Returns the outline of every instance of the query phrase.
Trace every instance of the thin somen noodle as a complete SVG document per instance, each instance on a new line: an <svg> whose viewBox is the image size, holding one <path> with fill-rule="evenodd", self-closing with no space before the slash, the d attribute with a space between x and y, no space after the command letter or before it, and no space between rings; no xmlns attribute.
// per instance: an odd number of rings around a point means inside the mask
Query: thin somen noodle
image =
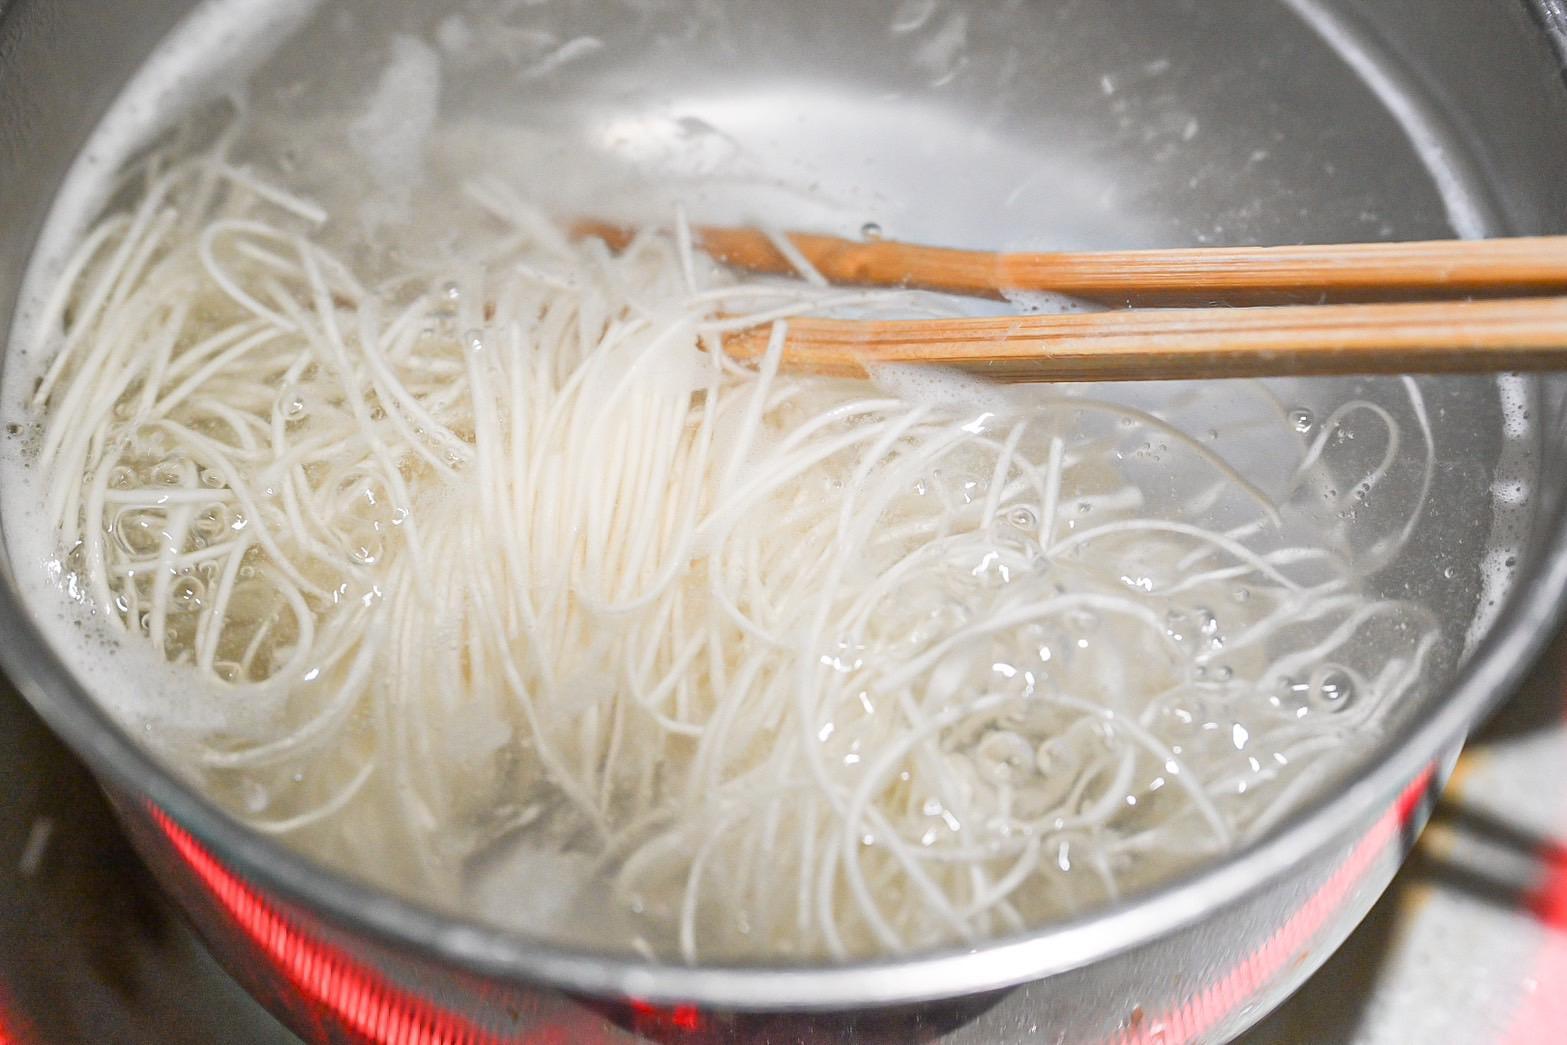
<svg viewBox="0 0 1567 1045"><path fill-rule="evenodd" d="M786 375L778 363L791 316L955 314L950 298L831 288L800 258L800 281L744 282L694 251L683 210L619 251L581 239L499 178L476 177L462 188L460 252L411 250L373 262L344 246L340 215L230 158L233 130L209 148L153 150L65 268L45 319L56 340L32 402L40 418L35 457L64 589L199 683L217 723L157 722L157 741L208 790L257 829L397 890L539 932L571 932L682 959L862 957L1016 932L1117 897L1255 838L1310 795L1426 675L1439 633L1422 610L1372 595L1362 578L1398 553L1420 507L1360 556L1293 507L1322 483L1324 458L1348 417L1386 441L1381 463L1322 496L1342 506L1376 493L1398 458L1432 454L1420 401L1410 385L1417 431L1369 400L1344 403L1306 437L1261 384L1226 385L1297 456L1272 488L1153 412L1070 387L1006 389L920 370L879 370L869 382ZM754 368L723 355L722 333L771 323L770 349ZM547 905L528 898L547 878L565 891Z"/></svg>

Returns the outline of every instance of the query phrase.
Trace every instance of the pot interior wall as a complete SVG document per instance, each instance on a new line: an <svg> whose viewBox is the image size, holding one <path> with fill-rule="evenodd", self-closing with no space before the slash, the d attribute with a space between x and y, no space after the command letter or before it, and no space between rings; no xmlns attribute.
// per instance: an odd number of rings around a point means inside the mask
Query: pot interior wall
<svg viewBox="0 0 1567 1045"><path fill-rule="evenodd" d="M450 93L448 104L537 131L559 148L593 158L591 188L600 202L650 180L691 187L713 217L816 227L850 235L873 222L889 237L1009 249L1431 238L1463 234L1556 232L1567 228L1567 99L1554 50L1531 4L1390 0L1382 4L1238 0L1065 0L1000 3L603 3L568 1L525 10L556 43L534 56L535 76L479 77ZM1428 508L1405 556L1376 581L1388 592L1429 602L1457 648L1478 605L1505 597L1513 576L1527 576L1551 535L1529 523L1554 511L1562 484L1566 381L1522 381L1505 401L1493 379L1421 381L1439 462ZM45 212L71 160L120 85L186 5L142 0L100 6L13 1L0 10L0 316L8 314ZM357 2L333 5L267 73L257 96L286 114L293 97L353 101L374 82L393 34L410 31L439 38L445 6ZM1390 380L1275 383L1279 400L1324 414L1351 395L1375 399L1411 421L1404 384ZM550 69L541 65L573 40L598 41ZM481 34L451 60L489 63ZM1122 397L1179 395L1179 389L1115 390ZM1490 541L1490 523L1500 509L1510 523ZM327 75L343 85L318 95L312 85Z"/></svg>

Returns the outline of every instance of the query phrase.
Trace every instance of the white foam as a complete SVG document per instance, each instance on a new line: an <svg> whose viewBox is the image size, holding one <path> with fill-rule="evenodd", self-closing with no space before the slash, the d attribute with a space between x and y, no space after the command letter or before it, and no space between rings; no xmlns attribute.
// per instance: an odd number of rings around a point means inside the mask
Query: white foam
<svg viewBox="0 0 1567 1045"><path fill-rule="evenodd" d="M979 424L991 418L1011 416L1026 408L1014 389L952 370L917 364L869 364L867 369L872 381L891 396L912 403L973 411Z"/></svg>
<svg viewBox="0 0 1567 1045"><path fill-rule="evenodd" d="M1475 615L1468 626L1464 643L1465 656L1489 632L1515 582L1532 516L1533 502L1530 492L1531 458L1534 428L1530 411L1532 383L1520 375L1502 375L1496 380L1502 416L1502 448L1492 486L1492 521L1486 549L1480 564L1480 589Z"/></svg>

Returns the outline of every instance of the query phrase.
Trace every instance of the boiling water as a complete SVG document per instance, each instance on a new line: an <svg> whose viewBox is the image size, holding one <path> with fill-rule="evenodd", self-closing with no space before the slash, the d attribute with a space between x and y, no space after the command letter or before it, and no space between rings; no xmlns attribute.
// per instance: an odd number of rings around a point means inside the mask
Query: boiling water
<svg viewBox="0 0 1567 1045"><path fill-rule="evenodd" d="M1435 454L1420 388L1311 407L1264 384L1003 390L916 370L878 373L862 384L727 369L696 349L715 312L829 308L941 314L979 306L926 296L847 300L808 287L750 286L681 251L681 216L861 226L874 195L723 164L649 182L636 128L621 126L607 155L585 155L576 132L462 111L484 39L470 13L386 41L352 86L322 97L265 79L240 115L220 104L115 185L114 173L172 83L199 97L201 30L164 54L162 80L122 106L73 178L34 271L32 302L7 368L6 535L21 579L102 700L240 817L339 867L408 894L554 938L698 959L844 957L952 943L1036 926L1158 881L1263 833L1370 745L1400 702L1451 666L1440 628L1420 607L1380 597L1366 580L1403 551L1432 480ZM588 209L662 228L622 258L559 237L552 220ZM604 50L602 39L520 35L528 82ZM65 298L50 295L99 201L113 197L111 225ZM957 60L929 39L921 52L934 71ZM123 245L122 277L97 283ZM49 410L27 406L43 379Z"/></svg>

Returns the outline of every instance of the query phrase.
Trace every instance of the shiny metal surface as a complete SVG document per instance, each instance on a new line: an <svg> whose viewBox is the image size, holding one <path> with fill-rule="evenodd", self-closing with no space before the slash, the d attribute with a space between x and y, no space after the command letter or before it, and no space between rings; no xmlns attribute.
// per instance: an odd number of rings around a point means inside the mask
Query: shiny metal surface
<svg viewBox="0 0 1567 1045"><path fill-rule="evenodd" d="M678 176L734 144L823 188L833 207L782 194L769 213L847 232L873 219L890 235L986 246L1088 246L1428 237L1462 231L1560 232L1567 217L1567 95L1551 33L1561 13L1553 4L1318 0L1043 0L1028 4L904 4L911 42L888 45L885 5L636 3L560 5L585 31L630 18L644 46L633 63L544 79L524 91L530 111L589 129L613 124L646 168ZM1536 385L1533 524L1519 549L1521 584L1453 687L1407 718L1373 767L1268 840L1203 873L1093 917L975 950L833 969L660 968L557 948L455 921L317 869L237 827L151 761L88 701L8 586L0 595L0 657L21 690L115 792L141 850L243 978L284 1007L284 989L231 932L145 816L145 798L163 806L226 863L401 984L513 1031L551 1005L535 984L583 995L698 1002L724 1010L849 1010L966 996L999 1018L1047 1012L1076 1039L1114 1034L1145 1001L1152 1012L1200 987L1278 926L1397 795L1507 694L1557 616L1567 572L1561 505L1566 380ZM7 310L46 206L72 155L125 78L188 4L140 0L102 5L13 0L0 17L0 314ZM1459 635L1473 603L1440 579L1444 564L1473 565L1481 551L1491 472L1501 450L1499 408L1488 383L1428 384L1436 409L1441 483L1412 564L1385 582L1431 600ZM1369 905L1396 865L1397 849L1374 862L1306 954L1210 1036L1232 1034L1312 969ZM374 21L338 27L332 75L352 76L377 60L358 34L427 28L428 11L376 9ZM922 1028L919 1008L883 1013L884 1027ZM311 76L324 65L319 51L292 74Z"/></svg>

